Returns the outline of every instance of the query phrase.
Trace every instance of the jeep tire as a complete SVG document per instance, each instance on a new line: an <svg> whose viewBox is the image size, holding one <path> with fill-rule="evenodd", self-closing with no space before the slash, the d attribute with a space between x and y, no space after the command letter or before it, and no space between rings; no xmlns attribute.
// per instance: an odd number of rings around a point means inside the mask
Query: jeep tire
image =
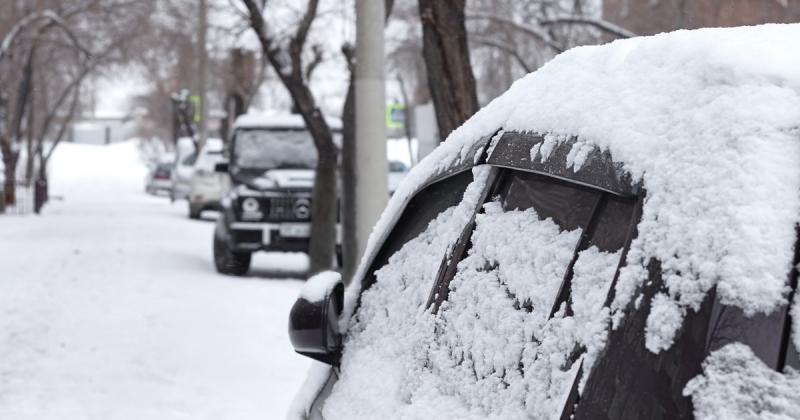
<svg viewBox="0 0 800 420"><path fill-rule="evenodd" d="M245 275L249 270L251 259L251 253L247 252L236 252L231 250L227 242L215 235L213 248L215 267L219 273L228 275L241 276Z"/></svg>
<svg viewBox="0 0 800 420"><path fill-rule="evenodd" d="M189 206L189 218L192 219L200 219L201 217L202 211L202 207L197 206L193 205L190 201Z"/></svg>

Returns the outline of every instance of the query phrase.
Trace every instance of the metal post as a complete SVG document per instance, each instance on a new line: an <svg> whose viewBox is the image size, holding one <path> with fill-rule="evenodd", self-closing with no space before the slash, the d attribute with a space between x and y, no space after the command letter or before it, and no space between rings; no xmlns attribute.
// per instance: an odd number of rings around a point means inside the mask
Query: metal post
<svg viewBox="0 0 800 420"><path fill-rule="evenodd" d="M386 204L388 197L388 164L386 154L384 54L384 29L385 7L384 1L368 0L357 0L356 6L357 28L355 88L356 130L355 170L356 178L356 231L358 256L363 252L370 234Z"/></svg>
<svg viewBox="0 0 800 420"><path fill-rule="evenodd" d="M205 146L207 135L208 101L207 94L207 58L208 60L206 45L207 23L207 0L199 0L198 4L199 10L198 47L199 62L198 69L198 91L197 93L200 97L200 119L197 126L199 134L198 142L200 147Z"/></svg>

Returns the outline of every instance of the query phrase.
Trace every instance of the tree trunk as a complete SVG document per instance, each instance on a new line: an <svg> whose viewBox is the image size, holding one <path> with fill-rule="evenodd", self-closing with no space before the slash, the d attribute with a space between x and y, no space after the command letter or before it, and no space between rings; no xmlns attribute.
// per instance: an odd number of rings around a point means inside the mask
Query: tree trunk
<svg viewBox="0 0 800 420"><path fill-rule="evenodd" d="M5 199L5 205L14 205L16 202L16 179L15 175L17 162L17 157L11 147L11 142L7 139L0 139L0 150L3 156L4 172L5 179L3 191Z"/></svg>
<svg viewBox="0 0 800 420"><path fill-rule="evenodd" d="M30 100L27 114L26 131L25 135L26 139L26 152L25 181L25 185L28 187L32 186L34 171L34 147L35 107L35 97Z"/></svg>
<svg viewBox="0 0 800 420"><path fill-rule="evenodd" d="M262 11L254 0L242 0L248 9L251 26L256 33L264 55L269 61L293 100L295 106L301 115L314 141L318 156L318 160L312 196L311 227L309 253L310 265L309 270L311 275L333 267L336 238L337 202L337 151L330 128L318 107L304 76L305 72L302 63L302 53L310 27L316 15L319 0L309 0L307 10L286 50L290 63L286 62L285 57L275 46L267 33Z"/></svg>
<svg viewBox="0 0 800 420"><path fill-rule="evenodd" d="M308 87L303 81L287 77L286 84L314 140L318 156L318 160L312 197L310 245L309 252L310 265L309 270L311 275L332 268L334 261L336 240L337 204L337 150L333 140L331 131L320 110L316 108L314 100Z"/></svg>
<svg viewBox="0 0 800 420"><path fill-rule="evenodd" d="M439 132L440 140L444 141L449 133L458 127L479 109L475 81L470 61L464 15L465 0L450 0L446 1L428 0L418 0L420 17L423 28L423 54L427 71L429 89L433 100Z"/></svg>

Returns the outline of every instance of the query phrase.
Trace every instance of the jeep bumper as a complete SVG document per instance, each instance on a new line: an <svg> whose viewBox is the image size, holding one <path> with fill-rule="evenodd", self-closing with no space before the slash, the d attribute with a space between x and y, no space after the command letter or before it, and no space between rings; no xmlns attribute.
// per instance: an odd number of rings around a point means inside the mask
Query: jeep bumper
<svg viewBox="0 0 800 420"><path fill-rule="evenodd" d="M268 251L297 252L308 252L309 244L311 223L304 222L265 223L255 222L235 222L230 225L229 232L231 245L234 250L252 252L261 250ZM337 225L337 247L341 242L341 232L340 225Z"/></svg>

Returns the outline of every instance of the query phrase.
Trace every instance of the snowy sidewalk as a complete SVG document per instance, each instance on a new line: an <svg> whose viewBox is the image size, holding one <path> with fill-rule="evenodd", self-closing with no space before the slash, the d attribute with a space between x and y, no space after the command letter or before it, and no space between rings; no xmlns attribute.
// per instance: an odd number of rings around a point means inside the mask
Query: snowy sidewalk
<svg viewBox="0 0 800 420"><path fill-rule="evenodd" d="M134 143L109 146L61 145L54 158L52 195L64 197L63 201L52 201L42 216L18 217L0 216L0 419L265 419L282 418L295 391L303 381L309 361L292 352L287 333L287 315L301 284L299 280L225 277L215 274L211 253L213 222L188 220L184 202L173 205L165 198L146 196L143 191L144 169L138 162ZM276 269L297 269L306 263L304 256L283 255L254 259L254 272L262 275Z"/></svg>

